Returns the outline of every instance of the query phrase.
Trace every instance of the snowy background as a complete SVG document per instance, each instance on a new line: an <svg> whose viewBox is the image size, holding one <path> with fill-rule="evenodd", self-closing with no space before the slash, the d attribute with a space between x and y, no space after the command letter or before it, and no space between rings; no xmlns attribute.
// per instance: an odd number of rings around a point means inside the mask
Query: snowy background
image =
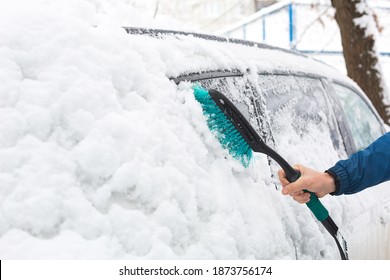
<svg viewBox="0 0 390 280"><path fill-rule="evenodd" d="M342 48L339 28L334 18L335 9L330 6L330 1L326 0L299 0L293 1L285 0L281 0L278 4L261 10L249 18L245 18L238 22L221 29L217 33L225 36L265 43L285 48L294 48L300 51L306 52L315 57L339 69L342 73L346 73L345 65L342 53ZM390 25L390 2L386 0L370 0L368 3L371 9L367 9L369 14L372 10L377 18L377 23L367 17L362 17L358 23L368 27L368 32L374 35L376 39L376 48L378 52L387 54L380 57L380 61L385 78L390 76L390 28L387 27ZM294 3L292 7L293 12L292 19L294 26L293 31L290 30L289 21L290 21L288 4ZM290 32L293 32L292 38L290 42ZM379 33L377 27L381 28Z"/></svg>
<svg viewBox="0 0 390 280"><path fill-rule="evenodd" d="M152 20L133 9L126 1L70 0L0 1L0 258L11 259L29 258L104 259L117 258L250 259L338 259L338 253L331 238L313 218L305 206L299 205L275 190L266 158L260 156L248 171L232 160L224 160L225 155L205 124L199 105L195 101L187 84L177 88L165 76L180 73L183 56L191 54L192 64L214 57L207 63L228 67L231 62L240 65L226 50L204 47L200 49L187 42L177 43L172 50L147 38L132 41L120 26L131 25L175 29L183 25L172 19ZM349 244L351 258L389 258L389 238L390 204L389 198L379 186L352 197L323 198L337 224L341 226ZM309 139L296 148L305 152L294 158L301 163L310 150L320 153L326 148L320 139ZM323 169L337 160L337 155L329 150L319 163L307 162ZM291 160L293 156L288 143L281 143L279 150ZM264 61L272 62L272 58L264 57ZM248 51L248 59L255 55ZM217 156L210 155L210 148Z"/></svg>

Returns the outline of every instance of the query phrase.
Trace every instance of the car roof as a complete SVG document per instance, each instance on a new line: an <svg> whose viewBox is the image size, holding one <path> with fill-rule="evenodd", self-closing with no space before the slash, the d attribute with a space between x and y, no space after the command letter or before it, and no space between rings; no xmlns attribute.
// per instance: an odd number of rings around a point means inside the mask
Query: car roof
<svg viewBox="0 0 390 280"><path fill-rule="evenodd" d="M353 81L333 67L323 62L306 55L298 52L251 41L221 37L214 35L171 30L124 27L127 33L133 35L141 35L150 39L161 42L160 48L160 52L169 51L163 47L171 46L170 53L164 53L168 56L171 55L170 60L181 59L182 63L174 63L175 66L181 65L180 69L167 69L167 76L179 83L187 74L212 72L212 75L235 75L242 74L248 71L248 66L255 69L257 73L264 73L274 75L297 75L318 78L325 78L337 83L353 88L361 93L360 88Z"/></svg>

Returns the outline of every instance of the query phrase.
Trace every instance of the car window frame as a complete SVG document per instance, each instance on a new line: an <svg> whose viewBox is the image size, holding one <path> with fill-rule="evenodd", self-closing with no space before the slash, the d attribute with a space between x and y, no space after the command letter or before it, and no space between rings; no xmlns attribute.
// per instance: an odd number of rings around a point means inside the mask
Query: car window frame
<svg viewBox="0 0 390 280"><path fill-rule="evenodd" d="M243 77L244 75L245 74L238 70L233 69L235 70L218 70L202 71L189 73L180 75L176 77L170 77L169 79L173 81L178 85L181 82L187 81L188 82L193 82L210 79L224 78L233 77Z"/></svg>
<svg viewBox="0 0 390 280"><path fill-rule="evenodd" d="M290 76L310 78L319 80L324 88L324 94L327 99L328 97L331 104L330 109L334 116L340 138L340 142L348 156L349 156L358 151L357 150L354 138L351 131L350 126L343 109L335 88L331 84L336 84L348 88L360 97L365 103L381 125L381 132L385 134L385 129L382 121L373 107L362 92L352 85L341 81L314 74L302 72L289 72L278 69L274 71L258 71L256 75L267 75ZM237 77L245 78L244 76L251 73L249 70L243 72L237 69L221 69L217 70L211 70L187 73L182 74L176 77L168 78L178 84L185 81L190 82L194 82L209 79ZM249 80L253 89L256 90L256 86ZM273 141L273 136L270 134L270 140ZM257 96L259 93L255 92Z"/></svg>

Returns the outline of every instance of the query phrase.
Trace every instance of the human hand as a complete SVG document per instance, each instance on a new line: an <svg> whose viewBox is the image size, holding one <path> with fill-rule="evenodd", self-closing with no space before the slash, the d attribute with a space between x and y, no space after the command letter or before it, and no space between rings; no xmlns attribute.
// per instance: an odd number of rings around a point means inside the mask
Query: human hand
<svg viewBox="0 0 390 280"><path fill-rule="evenodd" d="M335 183L333 178L327 173L317 171L309 168L302 165L295 165L294 169L298 170L301 174L301 177L297 181L290 183L286 178L285 172L283 170L279 170L278 175L283 188L281 192L285 195L289 195L293 197L293 199L300 203L306 203L310 201L310 193L303 191L307 190L316 194L320 198L330 193L335 191Z"/></svg>

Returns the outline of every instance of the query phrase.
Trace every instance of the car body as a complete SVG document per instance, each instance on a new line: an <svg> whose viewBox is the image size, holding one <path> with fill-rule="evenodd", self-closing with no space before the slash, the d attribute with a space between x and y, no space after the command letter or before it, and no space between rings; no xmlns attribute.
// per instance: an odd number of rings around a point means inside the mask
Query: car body
<svg viewBox="0 0 390 280"><path fill-rule="evenodd" d="M191 45L184 53L188 57L181 57L183 65L167 75L177 86L183 83L198 84L207 89L216 89L229 96L247 117L265 142L281 153L292 163L301 163L325 170L340 159L346 158L355 152L367 146L387 130L373 107L359 87L351 80L332 67L321 62L296 52L247 41L222 38L209 35L161 30L125 28L127 32L133 36L145 36L165 42L172 40L176 41L176 47ZM354 258L384 258L388 256L388 249L383 249L370 245L364 246L365 242L370 243L366 238L379 238L388 228L387 222L383 224L385 213L380 224L374 221L373 232L365 232L364 227L357 233L352 221L362 225L361 217L386 205L389 183L382 194L386 202L379 202L352 210L347 206L353 198L324 198L326 204L337 201L338 207L330 206L330 210L335 209L333 214L341 225L349 225L353 230L347 234L350 240L350 255ZM279 167L269 160L271 177L275 175ZM211 50L205 56L196 56L196 50L204 48ZM363 195L355 200L366 200ZM274 180L271 184L277 185ZM293 206L295 210L299 206Z"/></svg>

